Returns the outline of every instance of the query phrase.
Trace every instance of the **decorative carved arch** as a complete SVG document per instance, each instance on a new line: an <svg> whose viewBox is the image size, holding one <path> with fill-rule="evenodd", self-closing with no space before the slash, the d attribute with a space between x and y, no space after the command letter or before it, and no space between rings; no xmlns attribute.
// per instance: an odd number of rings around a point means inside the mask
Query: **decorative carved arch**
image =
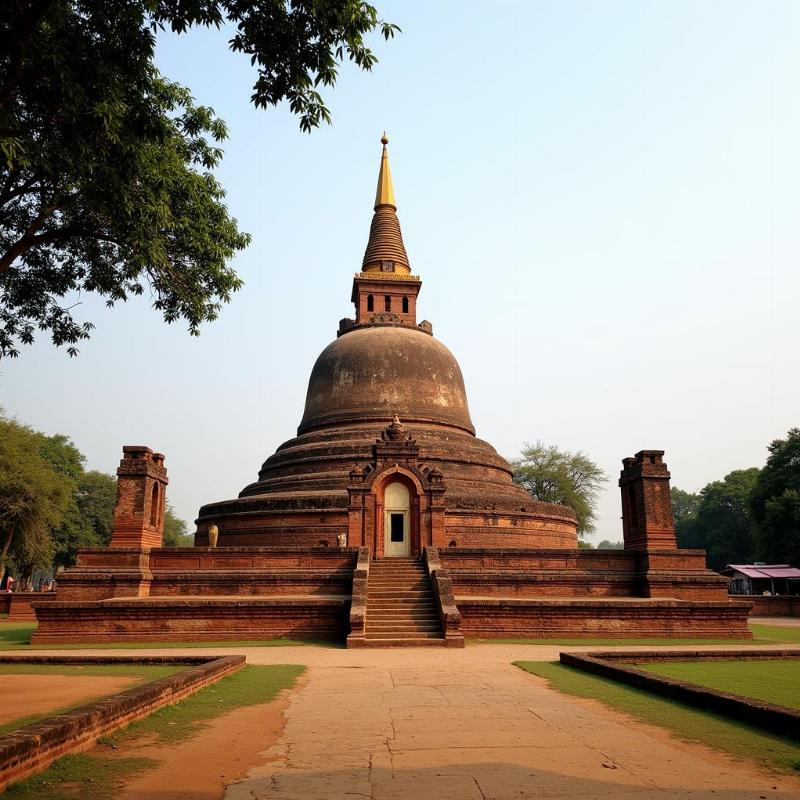
<svg viewBox="0 0 800 800"><path fill-rule="evenodd" d="M427 488L427 478L418 468L411 466L403 466L395 464L378 470L374 470L365 480L365 485L370 488L373 494L381 494L388 483L399 476L403 482L409 484L412 494L418 497L424 494Z"/></svg>
<svg viewBox="0 0 800 800"><path fill-rule="evenodd" d="M417 555L428 545L439 546L444 536L444 486L442 473L434 467L423 470L419 460L419 449L414 438L406 430L396 415L393 422L383 431L373 447L373 461L363 466L355 465L349 474L348 543L352 546L369 546L374 557L381 558L384 550L383 527L383 492L390 481L399 480L409 487L411 498L411 553Z"/></svg>

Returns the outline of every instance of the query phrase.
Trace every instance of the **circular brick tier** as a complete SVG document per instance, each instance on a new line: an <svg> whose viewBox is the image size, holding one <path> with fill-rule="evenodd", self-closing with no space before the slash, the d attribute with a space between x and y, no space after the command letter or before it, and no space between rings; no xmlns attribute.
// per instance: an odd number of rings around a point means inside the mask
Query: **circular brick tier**
<svg viewBox="0 0 800 800"><path fill-rule="evenodd" d="M512 482L510 465L487 442L475 437L460 367L448 349L424 330L406 325L373 324L347 331L323 351L312 370L303 418L296 437L286 442L263 464L257 481L244 488L237 499L204 505L199 514L197 544L205 544L208 526L218 525L221 545L336 544L336 535L347 531L350 473L372 463L374 446L396 414L419 450L419 468L439 470L446 488L444 495L446 543L466 547L577 548L575 516L567 507L537 502Z"/></svg>

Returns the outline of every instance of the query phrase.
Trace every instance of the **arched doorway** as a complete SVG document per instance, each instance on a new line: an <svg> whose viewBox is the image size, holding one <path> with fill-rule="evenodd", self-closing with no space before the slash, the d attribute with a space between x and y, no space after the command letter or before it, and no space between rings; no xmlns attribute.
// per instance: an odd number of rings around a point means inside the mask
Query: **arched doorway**
<svg viewBox="0 0 800 800"><path fill-rule="evenodd" d="M394 556L396 557L409 556L411 552L411 495L408 487L404 482L394 481L388 484L385 489L383 506L384 510L384 555L388 557Z"/></svg>

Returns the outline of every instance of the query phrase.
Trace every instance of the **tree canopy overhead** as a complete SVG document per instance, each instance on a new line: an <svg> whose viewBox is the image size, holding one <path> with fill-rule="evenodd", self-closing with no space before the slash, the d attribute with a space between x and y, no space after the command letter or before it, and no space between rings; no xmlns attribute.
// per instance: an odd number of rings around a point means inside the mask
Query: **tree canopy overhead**
<svg viewBox="0 0 800 800"><path fill-rule="evenodd" d="M211 172L221 159L226 127L210 108L196 105L189 90L161 75L153 63L156 30L164 27L181 34L198 25L233 25L231 49L248 55L257 72L251 100L260 108L286 101L305 131L331 119L318 87L334 85L340 63L346 59L369 71L377 60L363 38L376 29L389 39L397 28L380 20L374 7L354 0L272 0L266 3L201 0L26 0L8 5L0 18L0 357L18 355L18 345L32 342L37 329L48 331L54 343L76 355L76 343L89 337L93 325L72 316L82 291L96 292L111 304L147 292L167 322L184 320L194 335L202 323L213 319L242 283L228 263L249 241L223 204L225 193Z"/></svg>
<svg viewBox="0 0 800 800"><path fill-rule="evenodd" d="M605 472L581 451L573 453L537 442L533 445L526 443L520 458L511 461L515 481L529 492L534 499L544 502L558 503L568 506L575 512L578 522L578 536L584 536L593 531L595 526L598 495L607 479Z"/></svg>

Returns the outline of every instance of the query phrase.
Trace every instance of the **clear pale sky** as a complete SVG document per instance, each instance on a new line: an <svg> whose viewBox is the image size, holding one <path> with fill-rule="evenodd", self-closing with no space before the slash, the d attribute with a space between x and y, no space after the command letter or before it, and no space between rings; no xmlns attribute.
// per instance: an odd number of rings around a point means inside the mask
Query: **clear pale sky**
<svg viewBox="0 0 800 800"><path fill-rule="evenodd" d="M181 325L166 326L142 298L108 312L97 298L83 297L78 316L96 322L94 337L73 360L43 337L17 360L0 362L0 402L6 412L47 433L67 433L87 456L89 467L114 473L124 444L145 444L165 453L171 481L168 495L180 516L191 522L202 503L235 497L279 444L293 436L301 416L310 368L343 317L351 315L350 286L366 246L383 132L387 130L401 225L413 270L424 278L419 311L461 362L476 432L509 458L534 439L590 454L610 475L594 540L622 538L617 483L621 459L642 448L664 448L675 486L694 491L734 469L764 464L767 444L800 422L798 299L800 292L800 4L794 0L712 1L390 2L375 0L382 15L404 29L394 42L373 41L380 62L371 75L346 65L329 100L335 124L305 136L286 107L259 112L248 103L254 76L247 58L227 52L225 31L198 31L159 39L158 65L226 120L231 131L219 177L227 190L230 209L254 242L235 262L246 286L199 338L190 338Z"/></svg>

